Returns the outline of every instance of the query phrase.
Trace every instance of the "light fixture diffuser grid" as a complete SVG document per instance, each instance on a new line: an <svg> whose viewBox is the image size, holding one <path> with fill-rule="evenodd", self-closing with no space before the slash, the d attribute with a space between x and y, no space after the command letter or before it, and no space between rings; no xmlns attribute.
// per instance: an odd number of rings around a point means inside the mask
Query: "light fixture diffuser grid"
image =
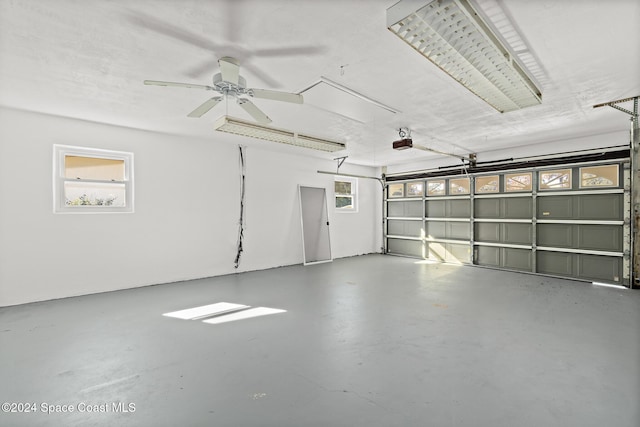
<svg viewBox="0 0 640 427"><path fill-rule="evenodd" d="M285 144L329 152L344 150L347 146L343 143L301 134L286 130L276 128L246 121L228 116L222 116L215 122L214 126L215 130L228 133Z"/></svg>
<svg viewBox="0 0 640 427"><path fill-rule="evenodd" d="M389 29L404 41L476 95L500 112L506 112L541 104L541 92L483 20L478 15L467 0L434 0L427 4L413 0L404 0L391 7L387 12L387 24Z"/></svg>

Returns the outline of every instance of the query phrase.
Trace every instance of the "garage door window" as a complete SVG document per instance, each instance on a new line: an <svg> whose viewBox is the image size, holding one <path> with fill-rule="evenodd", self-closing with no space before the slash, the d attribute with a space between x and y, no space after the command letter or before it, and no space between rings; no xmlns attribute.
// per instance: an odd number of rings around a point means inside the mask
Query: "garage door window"
<svg viewBox="0 0 640 427"><path fill-rule="evenodd" d="M449 191L450 195L456 195L469 194L470 190L470 182L469 178L458 178L454 179L449 179Z"/></svg>
<svg viewBox="0 0 640 427"><path fill-rule="evenodd" d="M407 188L407 196L410 197L422 197L424 189L423 182L418 181L420 182L411 182L406 184Z"/></svg>
<svg viewBox="0 0 640 427"><path fill-rule="evenodd" d="M400 198L404 197L404 184L390 184L388 187L388 197L391 198Z"/></svg>
<svg viewBox="0 0 640 427"><path fill-rule="evenodd" d="M539 189L542 190L566 190L572 188L571 169L563 169L559 170L553 170L540 172Z"/></svg>
<svg viewBox="0 0 640 427"><path fill-rule="evenodd" d="M491 176L487 176L477 177L476 180L475 189L477 194L488 193L499 193L499 175L493 175Z"/></svg>
<svg viewBox="0 0 640 427"><path fill-rule="evenodd" d="M521 173L519 174L509 174L505 175L505 191L507 192L532 191L532 173Z"/></svg>
<svg viewBox="0 0 640 427"><path fill-rule="evenodd" d="M618 187L619 171L618 165L606 165L604 166L600 166L584 167L580 168L580 173L581 181L580 186L581 188L606 187Z"/></svg>
<svg viewBox="0 0 640 427"><path fill-rule="evenodd" d="M427 182L427 192L428 196L434 196L445 195L446 188L445 184L445 180L433 180Z"/></svg>

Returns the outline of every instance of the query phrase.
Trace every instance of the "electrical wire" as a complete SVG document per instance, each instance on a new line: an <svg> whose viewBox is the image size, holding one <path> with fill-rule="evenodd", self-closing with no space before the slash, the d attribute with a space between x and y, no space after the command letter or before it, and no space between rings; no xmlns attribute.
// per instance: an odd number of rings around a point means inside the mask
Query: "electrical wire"
<svg viewBox="0 0 640 427"><path fill-rule="evenodd" d="M236 269L239 267L241 255L243 251L244 229L245 194L245 179L246 175L245 156L245 147L239 145L240 176L240 213L238 233L237 252L234 264Z"/></svg>

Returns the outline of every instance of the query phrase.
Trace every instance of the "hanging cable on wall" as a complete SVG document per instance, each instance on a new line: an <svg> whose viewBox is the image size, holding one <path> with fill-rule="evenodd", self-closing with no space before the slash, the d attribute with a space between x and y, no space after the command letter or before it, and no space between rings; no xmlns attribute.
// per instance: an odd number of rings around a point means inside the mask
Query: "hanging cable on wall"
<svg viewBox="0 0 640 427"><path fill-rule="evenodd" d="M238 231L237 254L234 262L236 270L239 266L240 260L243 250L244 228L245 199L245 178L246 172L245 160L246 154L245 155L246 147L239 145L240 178L240 215L238 227Z"/></svg>

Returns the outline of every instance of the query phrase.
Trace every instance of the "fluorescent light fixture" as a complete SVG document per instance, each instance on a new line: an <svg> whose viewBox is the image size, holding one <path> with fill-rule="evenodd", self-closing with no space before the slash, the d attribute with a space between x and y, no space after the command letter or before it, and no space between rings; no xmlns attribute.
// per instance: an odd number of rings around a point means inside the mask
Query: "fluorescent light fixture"
<svg viewBox="0 0 640 427"><path fill-rule="evenodd" d="M203 320L204 323L215 324L223 323L250 318L273 314L276 314L286 312L286 310L271 308L261 307L254 308L210 319Z"/></svg>
<svg viewBox="0 0 640 427"><path fill-rule="evenodd" d="M248 137L291 145L323 151L332 152L346 149L346 145L342 143L276 128L227 116L221 116L214 124L215 130Z"/></svg>
<svg viewBox="0 0 640 427"><path fill-rule="evenodd" d="M401 0L387 10L387 28L476 95L500 112L506 112L540 104L542 96L540 91L519 64L511 52L499 39L474 9L468 0Z"/></svg>

